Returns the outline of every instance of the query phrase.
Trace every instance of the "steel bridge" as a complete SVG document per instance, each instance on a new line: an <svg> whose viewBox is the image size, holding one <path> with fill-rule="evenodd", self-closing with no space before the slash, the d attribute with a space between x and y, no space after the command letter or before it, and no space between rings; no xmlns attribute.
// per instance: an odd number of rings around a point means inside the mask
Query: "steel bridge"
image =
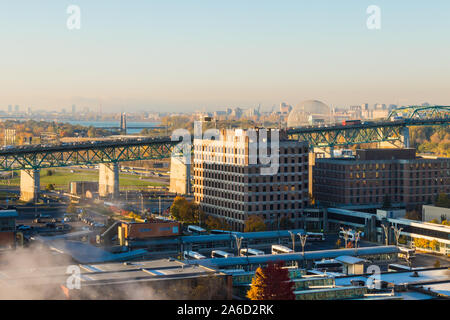
<svg viewBox="0 0 450 320"><path fill-rule="evenodd" d="M409 147L409 127L416 126L447 126L450 122L450 117L446 118L432 119L404 119L388 121L367 121L354 125L336 125L325 127L304 127L293 129L289 129L287 132L289 139L303 140L309 143L310 148L331 148L339 146L348 146L358 144L362 144L386 142L402 142L405 146Z"/></svg>
<svg viewBox="0 0 450 320"><path fill-rule="evenodd" d="M80 165L90 165L104 163L116 163L125 161L146 160L169 158L179 141L171 141L170 137L156 138L124 139L53 145L33 145L14 147L7 147L0 150L0 171L21 170L38 170L42 168L75 166ZM344 146L382 142L391 142L400 141L408 146L409 141L409 127L416 126L447 126L450 122L450 106L436 106L434 107L414 107L400 108L391 112L387 120L379 121L364 121L359 124L349 125L336 125L317 127L304 127L287 129L288 138L308 141L310 148L332 148L338 146Z"/></svg>
<svg viewBox="0 0 450 320"><path fill-rule="evenodd" d="M0 151L0 171L5 171L25 169L31 169L36 170L44 168L73 166L82 165L91 165L103 163L114 163L126 161L149 160L167 158L170 156L175 147L179 142L173 141L169 138L159 138L125 139L106 141L99 141L68 144L41 146L36 146L32 145L6 149Z"/></svg>

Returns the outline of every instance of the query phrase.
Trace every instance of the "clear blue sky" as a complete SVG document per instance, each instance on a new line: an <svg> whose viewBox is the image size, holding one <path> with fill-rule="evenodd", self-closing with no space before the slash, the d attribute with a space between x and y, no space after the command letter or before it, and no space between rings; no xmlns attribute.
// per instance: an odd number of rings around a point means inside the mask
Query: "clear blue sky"
<svg viewBox="0 0 450 320"><path fill-rule="evenodd" d="M0 110L10 104L36 108L68 108L72 105L96 107L100 100L104 110L136 110L165 111L213 110L228 106L254 106L260 103L265 110L284 101L294 105L305 99L318 99L334 106L365 103L388 103L411 104L426 102L450 105L450 0L423 1L389 0L384 1L346 0L286 1L230 0L226 1L206 0L161 1L145 0L122 1L116 0L0 0ZM71 3L81 7L81 30L70 31L66 28L67 8ZM368 30L366 7L377 4L381 9L381 30Z"/></svg>

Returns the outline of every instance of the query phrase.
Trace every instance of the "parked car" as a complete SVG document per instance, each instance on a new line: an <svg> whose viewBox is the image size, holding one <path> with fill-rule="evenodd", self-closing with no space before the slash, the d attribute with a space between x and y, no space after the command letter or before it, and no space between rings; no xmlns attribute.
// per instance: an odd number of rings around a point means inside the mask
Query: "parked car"
<svg viewBox="0 0 450 320"><path fill-rule="evenodd" d="M18 231L28 231L32 230L32 227L30 226L22 225L16 228Z"/></svg>

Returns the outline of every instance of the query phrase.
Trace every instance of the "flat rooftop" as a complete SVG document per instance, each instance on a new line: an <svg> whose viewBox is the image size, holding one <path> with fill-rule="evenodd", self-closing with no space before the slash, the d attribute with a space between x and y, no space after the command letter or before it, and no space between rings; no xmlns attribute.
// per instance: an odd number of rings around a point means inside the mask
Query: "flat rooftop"
<svg viewBox="0 0 450 320"><path fill-rule="evenodd" d="M81 285L113 283L122 282L151 281L165 280L194 277L205 276L212 274L224 274L201 266L187 265L178 260L170 259L159 259L134 262L94 264L76 264L71 267L79 267ZM19 286L44 285L65 285L69 274L67 265L65 266L34 268L6 269L0 270L0 288Z"/></svg>

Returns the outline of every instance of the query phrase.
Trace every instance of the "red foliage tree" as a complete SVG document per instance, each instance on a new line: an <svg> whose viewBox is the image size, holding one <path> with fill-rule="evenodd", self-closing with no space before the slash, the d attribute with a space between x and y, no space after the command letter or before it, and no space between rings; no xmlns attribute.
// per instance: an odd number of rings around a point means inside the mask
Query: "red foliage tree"
<svg viewBox="0 0 450 320"><path fill-rule="evenodd" d="M295 296L293 292L293 288L294 284L291 280L287 269L283 268L284 262L274 263L270 262L266 268L258 268L252 281L251 289L247 292L247 297L253 300L294 300Z"/></svg>

